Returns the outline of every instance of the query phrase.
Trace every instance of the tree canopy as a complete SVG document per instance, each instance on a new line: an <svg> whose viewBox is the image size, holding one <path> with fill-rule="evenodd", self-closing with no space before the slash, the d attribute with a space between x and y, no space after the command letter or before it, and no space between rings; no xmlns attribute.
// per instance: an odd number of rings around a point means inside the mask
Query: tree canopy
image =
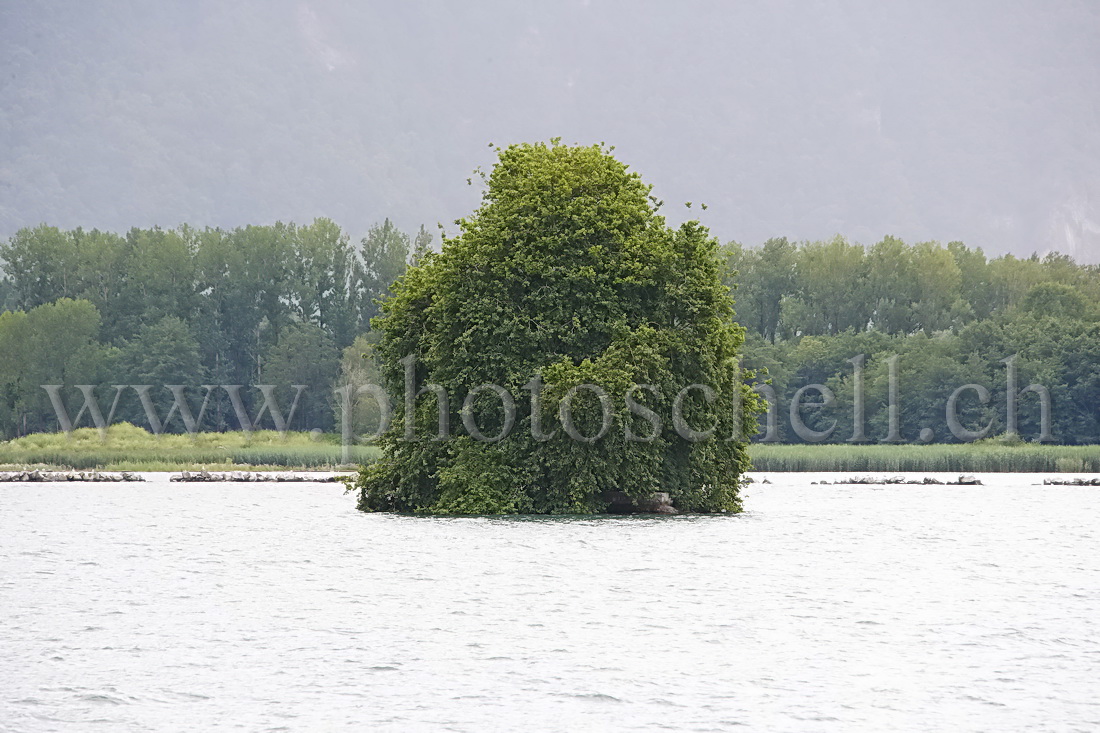
<svg viewBox="0 0 1100 733"><path fill-rule="evenodd" d="M451 294L433 301L431 326L450 329L431 342L437 352L455 344L457 360L470 355L461 384L534 364L541 353L583 360L591 353L614 353L607 324L620 317L640 328L639 309L675 284L653 271L669 265L667 240L690 243L707 234L667 230L639 180L612 199L596 190L614 176L595 162L577 177L592 176L575 201L563 198L568 176L548 172L524 178L519 154L496 172L483 209L471 216L458 240L470 251L457 269L431 265L431 234L423 227L412 237L384 218L357 241L327 219L234 228L131 229L123 233L41 226L21 230L0 246L0 347L0 437L59 428L56 411L42 384L64 384L61 394L76 412L84 397L76 385L93 385L107 415L119 382L151 385L151 402L162 415L176 400L165 384L185 384L198 416L208 385L242 385L240 396L254 416L262 405L258 383L278 381L279 403L291 404L294 383L306 383L293 427L328 430L345 426L333 388L376 379L379 336L369 324L408 262L421 265L408 277L408 292L433 293L444 273ZM827 385L836 398L831 406L806 405L805 423L818 433L839 420L828 441L845 441L854 404L853 357L865 354L867 440L890 436L889 360L898 355L900 439L915 442L926 428L940 441L961 439L949 430L945 403L962 385L977 384L992 396L986 405L971 388L957 404L968 431L990 425L993 436L1009 429L1006 359L1016 354L1017 393L1035 382L1049 391L1052 430L1042 439L1075 444L1100 442L1100 390L1096 356L1100 351L1100 265L1081 265L1064 255L991 257L962 243L908 242L888 235L868 246L841 238L801 243L779 237L752 248L732 241L718 249L747 340L738 350L775 407L764 440L799 441L787 408L802 388ZM199 428L225 430L240 427L230 396L221 388L213 391ZM1018 394L1018 434L1030 439L1043 436L1041 396L1034 390ZM350 431L373 435L383 414L372 397L362 394L351 409ZM148 426L148 412L135 389L126 389L114 417ZM512 328L502 359L479 324ZM431 361L428 351L416 357L451 380L457 365ZM506 295L525 310L491 313ZM684 299L714 295L685 281ZM185 430L177 416L164 429ZM577 397L578 417L589 393Z"/></svg>
<svg viewBox="0 0 1100 733"><path fill-rule="evenodd" d="M987 258L981 249L969 249L960 242L908 244L889 235L867 249L837 237L825 242L793 243L782 237L753 249L729 242L723 249L727 262L726 282L734 288L739 318L748 330L743 362L769 382L779 414L785 414L797 391L810 384L825 384L837 397L831 405L808 405L805 423L818 432L840 420L828 442L844 442L854 434L850 422L854 407L853 356L865 355L867 440L881 440L890 435L888 401L889 361L897 356L900 391L898 438L916 442L926 428L936 441L958 441L948 426L945 408L954 390L971 383L990 391L990 403L982 404L971 390L958 404L962 423L972 431L988 424L990 436L1007 431L1008 378L1005 360L1015 355L1020 389L1035 382L1048 390L1052 401L1050 440L1061 443L1094 443L1100 440L1100 400L1095 357L1100 347L1100 267L1080 264L1063 255ZM1017 400L1019 434L1030 439L1041 437L1042 402L1030 392ZM767 440L799 441L788 425L778 424Z"/></svg>
<svg viewBox="0 0 1100 733"><path fill-rule="evenodd" d="M390 394L405 393L406 367L415 361L415 389L434 383L448 392L444 418L454 429L450 439L438 439L439 406L435 395L420 396L406 426L404 405L399 403L393 426L383 438L384 458L362 471L359 508L434 513L589 513L605 511L614 491L640 502L655 492L667 492L678 510L699 512L738 511L741 474L747 467L745 436L753 432L755 399L741 383L736 356L744 332L736 323L715 240L694 220L673 230L659 214L649 186L601 146L575 147L553 142L498 148L498 161L487 177L481 207L458 223L460 232L398 280L374 327L380 334L378 352ZM678 401L686 423L696 431L714 430L708 439L685 439L668 418ZM639 405L661 417L661 421L645 419ZM514 423L504 407L515 401ZM676 399L691 384L699 388Z"/></svg>
<svg viewBox="0 0 1100 733"><path fill-rule="evenodd" d="M186 384L197 401L205 383L251 386L280 379L280 400L291 383L307 382L294 427L325 430L334 427L332 385L340 368L340 351L369 330L369 319L410 256L409 237L386 219L356 245L338 225L326 218L308 224L280 223L230 229L130 229L125 235L79 228L67 231L46 225L21 230L0 246L0 306L11 311L0 319L0 404L0 437L56 428L55 412L41 384L64 383L68 398L79 399L73 384L100 384L96 391L110 403L116 381L151 385L151 401L162 411L174 398L164 384ZM237 427L225 390L215 390L201 427L224 430ZM129 389L118 404L116 417L146 425L146 411L135 392ZM422 226L415 245L419 258L431 249L431 236ZM245 388L240 396L251 409L257 391ZM87 335L88 345L70 339L75 329ZM166 427L172 432L185 429L178 418Z"/></svg>

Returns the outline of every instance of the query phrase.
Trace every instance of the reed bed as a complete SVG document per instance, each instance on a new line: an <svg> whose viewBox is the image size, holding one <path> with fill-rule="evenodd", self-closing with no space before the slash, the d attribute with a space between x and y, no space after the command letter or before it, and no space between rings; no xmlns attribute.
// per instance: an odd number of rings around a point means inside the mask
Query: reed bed
<svg viewBox="0 0 1100 733"><path fill-rule="evenodd" d="M287 432L283 437L274 431L256 431L249 435L239 432L156 436L141 428L125 424L110 427L105 437L92 428L75 430L70 434L35 434L0 444L0 466L41 466L82 470L92 469L141 471L206 469L235 470L251 470L267 468L332 469L350 464L368 463L378 456L378 449L367 446L350 446L345 464L345 455L335 436L314 436L308 433Z"/></svg>
<svg viewBox="0 0 1100 733"><path fill-rule="evenodd" d="M873 472L1048 473L1054 472L1087 473L1100 472L1100 446L1056 446L1025 443L1010 445L989 443L925 445L774 445L754 444L750 446L753 470L767 472Z"/></svg>
<svg viewBox="0 0 1100 733"><path fill-rule="evenodd" d="M111 427L105 438L94 428L77 429L70 434L35 434L0 444L0 465L10 467L31 466L78 470L99 469L105 470L164 471L182 470L333 469L371 462L379 456L378 448L357 445L349 447L347 464L337 436L289 432L283 436L273 431L237 432L155 436L142 428L122 423ZM749 447L754 471L772 472L939 472L1100 473L1100 446L1058 446L993 440L967 444L907 445L844 445L840 444L794 445L754 444Z"/></svg>

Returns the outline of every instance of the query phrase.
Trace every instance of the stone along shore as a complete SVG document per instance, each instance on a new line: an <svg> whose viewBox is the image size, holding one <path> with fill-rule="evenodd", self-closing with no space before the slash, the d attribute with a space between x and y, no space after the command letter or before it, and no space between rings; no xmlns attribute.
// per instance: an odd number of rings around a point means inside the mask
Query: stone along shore
<svg viewBox="0 0 1100 733"><path fill-rule="evenodd" d="M7 482L67 482L71 481L92 482L138 482L146 480L140 475L132 472L67 471L21 470L23 471L12 471L0 472L0 483Z"/></svg>

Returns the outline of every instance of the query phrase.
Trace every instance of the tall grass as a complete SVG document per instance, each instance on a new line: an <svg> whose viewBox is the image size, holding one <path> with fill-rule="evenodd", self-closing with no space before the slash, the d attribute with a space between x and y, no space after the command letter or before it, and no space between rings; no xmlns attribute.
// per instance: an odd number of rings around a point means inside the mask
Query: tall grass
<svg viewBox="0 0 1100 733"><path fill-rule="evenodd" d="M155 436L142 428L123 423L111 426L105 438L97 430L89 428L75 430L70 434L35 434L0 444L0 464L10 466L41 465L82 470L96 468L112 470L176 470L205 468L234 469L277 467L281 468L324 469L343 465L343 449L336 441L336 436L322 436L319 440L307 433L287 433L284 437L273 431L255 431L249 436L242 432ZM350 463L369 463L377 457L378 449L365 446L350 446L349 451Z"/></svg>
<svg viewBox="0 0 1100 733"><path fill-rule="evenodd" d="M326 435L317 439L307 433L287 433L284 437L273 431L257 431L248 436L241 432L154 436L142 428L123 423L110 427L105 440L95 428L78 429L69 434L35 434L0 444L0 466L46 466L59 468L121 470L248 469L271 468L330 469L345 465L338 436ZM1100 472L1100 446L1054 446L1025 443L1007 444L993 440L969 444L905 445L786 445L754 444L749 447L754 470L769 472L1074 472L1085 473ZM379 456L378 448L352 445L349 451L351 464L369 463Z"/></svg>
<svg viewBox="0 0 1100 733"><path fill-rule="evenodd" d="M1100 472L1100 446L1057 446L1030 444L1005 445L994 442L968 444L910 445L794 445L754 444L749 447L754 470L776 472L953 472L967 473L1000 472L1026 473L1037 472Z"/></svg>

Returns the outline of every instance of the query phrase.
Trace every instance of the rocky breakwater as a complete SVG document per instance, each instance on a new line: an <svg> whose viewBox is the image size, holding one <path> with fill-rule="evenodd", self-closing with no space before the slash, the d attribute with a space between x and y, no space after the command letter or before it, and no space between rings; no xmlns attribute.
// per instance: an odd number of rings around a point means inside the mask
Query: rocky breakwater
<svg viewBox="0 0 1100 733"><path fill-rule="evenodd" d="M943 485L966 486L978 486L983 485L981 480L974 476L966 475L960 475L957 480L943 481L935 478L927 477L920 479L901 476L885 477L856 477L834 481L823 480L811 482L812 485L873 485L877 486L886 485Z"/></svg>
<svg viewBox="0 0 1100 733"><path fill-rule="evenodd" d="M132 472L64 471L24 470L20 471L6 471L0 472L0 483L9 482L138 482L146 480L140 475Z"/></svg>
<svg viewBox="0 0 1100 733"><path fill-rule="evenodd" d="M1063 486L1089 486L1100 487L1100 477L1095 477L1091 478L1048 478L1043 480L1042 485Z"/></svg>
<svg viewBox="0 0 1100 733"><path fill-rule="evenodd" d="M330 483L337 482L338 478L333 475L319 475L283 473L234 471L230 472L184 471L178 474L171 476L169 480L173 482L301 482Z"/></svg>

